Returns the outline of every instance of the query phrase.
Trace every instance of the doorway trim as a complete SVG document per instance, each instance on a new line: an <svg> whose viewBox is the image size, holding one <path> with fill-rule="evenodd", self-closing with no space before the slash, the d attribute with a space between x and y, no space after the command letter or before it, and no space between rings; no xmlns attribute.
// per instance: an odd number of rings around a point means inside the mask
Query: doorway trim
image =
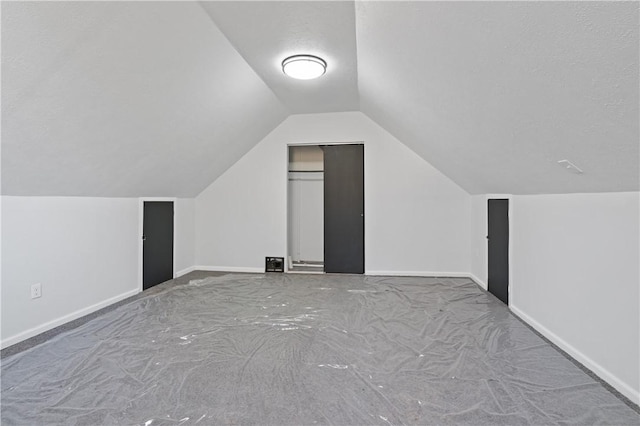
<svg viewBox="0 0 640 426"><path fill-rule="evenodd" d="M358 145L360 144L364 146L363 160L364 166L363 176L365 185L364 202L365 217L364 236L364 249L365 253L364 262L364 275L367 275L366 260L367 223L366 218L367 204L366 187L367 163L366 165L367 153L366 144L364 140L346 140L342 141L335 141L331 142L321 141L296 142L288 143L284 146L284 170L285 170L283 183L286 195L284 208L285 214L285 239L284 243L285 251L284 273L289 273L288 257L290 248L289 245L289 210L288 205L290 196L289 191L288 179L289 173L289 157L290 147L307 146L343 145Z"/></svg>
<svg viewBox="0 0 640 426"><path fill-rule="evenodd" d="M488 201L491 199L504 199L508 200L508 228L509 232L508 245L508 263L509 267L508 278L509 282L508 287L509 301L508 305L511 309L514 292L513 291L513 270L512 266L513 252L513 194L486 194L483 205L484 229L484 234L486 238L488 235ZM485 237L483 252L484 253L483 266L486 273L487 280L485 288L488 292L488 242Z"/></svg>
<svg viewBox="0 0 640 426"><path fill-rule="evenodd" d="M142 238L143 234L144 216L144 202L148 201L152 202L155 201L172 202L174 211L173 220L173 265L172 278L176 278L176 264L175 260L176 256L176 232L177 228L176 211L177 197L140 197L138 200L138 236L137 234L138 242L138 292L143 292L143 242Z"/></svg>

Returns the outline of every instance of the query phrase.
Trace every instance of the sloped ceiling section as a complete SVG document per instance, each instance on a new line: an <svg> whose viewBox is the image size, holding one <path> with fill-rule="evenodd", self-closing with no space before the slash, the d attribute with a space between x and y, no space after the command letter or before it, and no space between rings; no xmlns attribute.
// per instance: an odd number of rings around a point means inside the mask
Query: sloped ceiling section
<svg viewBox="0 0 640 426"><path fill-rule="evenodd" d="M194 196L213 181L288 115L288 111L228 41L198 3L188 2L2 2L2 194L8 195L137 196Z"/></svg>
<svg viewBox="0 0 640 426"><path fill-rule="evenodd" d="M637 191L639 187L639 45L638 2L356 2L356 13L360 102L362 111L471 193L512 193L516 194L621 191ZM585 171L582 175L568 173L556 162L567 158Z"/></svg>
<svg viewBox="0 0 640 426"><path fill-rule="evenodd" d="M639 64L639 2L288 2L2 2L2 193L8 195L137 196L196 196L291 113L333 112L359 109L470 193L508 193L519 194L626 191L640 191ZM315 81L298 82L284 77L279 64L286 55L303 52L324 56L329 64L326 76ZM566 158L585 171L581 175L569 173L556 163Z"/></svg>
<svg viewBox="0 0 640 426"><path fill-rule="evenodd" d="M318 113L352 111L359 110L355 24L355 9L353 1L210 1L201 3L214 21L245 59L272 89L276 95L292 113ZM281 68L282 60L292 55L301 53L316 55L326 60L328 65L325 75L316 80L303 81L292 79L284 75Z"/></svg>

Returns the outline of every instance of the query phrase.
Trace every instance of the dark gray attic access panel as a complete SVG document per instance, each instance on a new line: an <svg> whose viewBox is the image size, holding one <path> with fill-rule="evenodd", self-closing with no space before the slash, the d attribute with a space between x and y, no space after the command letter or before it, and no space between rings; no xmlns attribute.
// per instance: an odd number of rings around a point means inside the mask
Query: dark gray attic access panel
<svg viewBox="0 0 640 426"><path fill-rule="evenodd" d="M488 290L504 303L508 305L509 301L509 218L508 212L509 208L509 199L489 199L488 205Z"/></svg>
<svg viewBox="0 0 640 426"><path fill-rule="evenodd" d="M173 278L174 203L171 201L144 201L143 224L143 289L147 289L161 283Z"/></svg>

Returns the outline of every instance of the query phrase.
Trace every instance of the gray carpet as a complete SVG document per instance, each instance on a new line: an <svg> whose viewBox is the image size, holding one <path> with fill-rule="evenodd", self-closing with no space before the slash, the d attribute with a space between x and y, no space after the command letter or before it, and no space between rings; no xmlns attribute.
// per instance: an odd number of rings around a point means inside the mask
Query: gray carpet
<svg viewBox="0 0 640 426"><path fill-rule="evenodd" d="M466 279L403 278L326 275L230 274L164 287L104 313L35 347L3 357L1 386L2 424L162 425L211 424L473 424L601 424L640 425L640 415L514 317L504 305Z"/></svg>

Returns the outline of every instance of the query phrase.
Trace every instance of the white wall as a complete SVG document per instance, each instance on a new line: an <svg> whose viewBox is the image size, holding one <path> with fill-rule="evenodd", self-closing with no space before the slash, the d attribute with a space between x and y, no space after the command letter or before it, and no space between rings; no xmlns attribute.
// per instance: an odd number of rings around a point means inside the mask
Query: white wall
<svg viewBox="0 0 640 426"><path fill-rule="evenodd" d="M174 230L175 238L174 269L178 277L188 272L190 272L195 264L195 199L191 198L180 198L175 201L174 211L175 231Z"/></svg>
<svg viewBox="0 0 640 426"><path fill-rule="evenodd" d="M2 313L1 330L2 348L134 294L138 292L138 200L133 198L14 197L2 196L2 280L1 295ZM30 299L30 286L36 283L42 284L42 298Z"/></svg>
<svg viewBox="0 0 640 426"><path fill-rule="evenodd" d="M196 198L196 263L200 266L213 269L263 271L265 256L284 256L287 251L287 144L350 142L363 142L365 146L365 269L367 273L413 273L436 274L468 273L470 269L470 250L471 198L468 194L363 114L358 112L300 115L291 116Z"/></svg>
<svg viewBox="0 0 640 426"><path fill-rule="evenodd" d="M2 244L1 331L2 347L8 346L135 294L141 290L140 237L141 200L134 198L43 197L22 197L2 196ZM175 199L175 269L179 275L191 270L195 261L195 199ZM42 283L42 298L30 299L30 286L36 283Z"/></svg>
<svg viewBox="0 0 640 426"><path fill-rule="evenodd" d="M488 272L487 267L488 263L487 252L487 196L483 195L472 195L471 200L472 211L471 220L470 245L471 249L470 270L474 280L486 290L488 282Z"/></svg>
<svg viewBox="0 0 640 426"><path fill-rule="evenodd" d="M514 312L533 325L545 335L636 403L640 403L640 296L639 245L640 193L607 193L600 194L540 195L514 196L511 221L512 273L511 307Z"/></svg>

